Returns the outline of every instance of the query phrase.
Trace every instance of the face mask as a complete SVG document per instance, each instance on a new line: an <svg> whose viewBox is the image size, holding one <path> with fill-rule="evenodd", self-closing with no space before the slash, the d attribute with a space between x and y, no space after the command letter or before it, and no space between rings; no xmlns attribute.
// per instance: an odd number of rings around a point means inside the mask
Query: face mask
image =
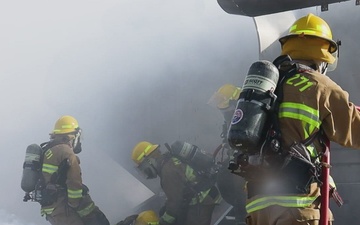
<svg viewBox="0 0 360 225"><path fill-rule="evenodd" d="M147 179L153 179L157 177L157 173L154 165L155 165L154 159L148 157L144 159L144 160L137 168L142 175Z"/></svg>
<svg viewBox="0 0 360 225"><path fill-rule="evenodd" d="M230 100L229 103L229 107L225 109L220 110L223 115L225 120L228 123L226 124L230 124L230 122L232 118L236 107L237 101L235 100Z"/></svg>
<svg viewBox="0 0 360 225"><path fill-rule="evenodd" d="M335 60L333 64L329 64L328 67L328 71L334 71L336 69L338 61L338 51L335 52L331 54L334 56Z"/></svg>
<svg viewBox="0 0 360 225"><path fill-rule="evenodd" d="M73 150L75 154L79 154L82 150L80 139L81 135L81 131L83 131L79 128L78 127L77 133L75 135L75 139L73 141Z"/></svg>

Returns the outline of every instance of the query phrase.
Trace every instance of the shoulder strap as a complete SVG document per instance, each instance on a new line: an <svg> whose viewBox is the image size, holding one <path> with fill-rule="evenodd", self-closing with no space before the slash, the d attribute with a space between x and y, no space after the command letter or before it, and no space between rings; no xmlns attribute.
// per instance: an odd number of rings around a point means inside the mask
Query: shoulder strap
<svg viewBox="0 0 360 225"><path fill-rule="evenodd" d="M298 73L299 64L293 62L289 55L282 55L275 59L272 63L278 68L279 74L279 79L274 93L277 97L272 109L271 118L271 126L267 136L266 140L270 142L275 142L277 144L271 143L271 149L277 152L281 150L281 133L279 123L279 119L278 117L280 105L283 100L283 85L286 79L291 77Z"/></svg>
<svg viewBox="0 0 360 225"><path fill-rule="evenodd" d="M314 140L320 136L321 132L321 130L319 130L317 131L309 136L309 137L302 141L302 145L303 143L306 147L307 146L311 145L314 141Z"/></svg>
<svg viewBox="0 0 360 225"><path fill-rule="evenodd" d="M274 93L278 95L277 101L275 105L274 114L276 118L274 118L275 124L277 131L277 132L281 133L280 132L278 117L279 109L281 104L283 100L283 85L285 80L291 77L300 72L307 70L312 70L314 69L310 67L305 65L294 62L289 55L282 55L284 56L280 56L273 61L274 65L278 68L279 72L279 80L278 85ZM302 142L305 146L309 146L315 140L313 139L317 138L320 134L321 129L311 135L303 141Z"/></svg>

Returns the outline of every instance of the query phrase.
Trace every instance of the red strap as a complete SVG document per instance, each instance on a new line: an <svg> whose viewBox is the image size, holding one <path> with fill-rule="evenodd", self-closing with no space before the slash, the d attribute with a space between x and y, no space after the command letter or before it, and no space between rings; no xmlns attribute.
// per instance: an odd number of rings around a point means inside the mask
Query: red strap
<svg viewBox="0 0 360 225"><path fill-rule="evenodd" d="M329 223L329 193L330 189L329 186L329 182L330 168L327 166L323 166L326 165L330 165L330 142L328 138L324 137L324 142L326 147L322 159L322 163L324 164L322 167L322 175L323 183L321 187L321 200L320 217L320 221L319 225L328 225Z"/></svg>

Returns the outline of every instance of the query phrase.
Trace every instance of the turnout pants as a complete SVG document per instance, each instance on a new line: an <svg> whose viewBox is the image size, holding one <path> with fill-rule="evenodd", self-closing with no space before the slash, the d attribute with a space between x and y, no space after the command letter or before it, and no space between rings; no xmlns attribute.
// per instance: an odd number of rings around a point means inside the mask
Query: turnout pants
<svg viewBox="0 0 360 225"><path fill-rule="evenodd" d="M187 209L186 219L183 224L177 224L180 225L209 225L211 224L212 214L215 206L214 204L210 205L206 205L198 204L200 205L195 205L189 206L188 211Z"/></svg>
<svg viewBox="0 0 360 225"><path fill-rule="evenodd" d="M246 222L247 225L319 225L320 215L320 209L312 207L304 208L295 208L285 207L274 205L251 213L247 215ZM333 217L331 211L329 213L330 220L329 225L332 225Z"/></svg>
<svg viewBox="0 0 360 225"><path fill-rule="evenodd" d="M53 225L85 225L79 215L72 209L68 207L66 207L66 210L65 210L54 215L51 214L47 215L46 214L46 219ZM65 208L65 204L63 207Z"/></svg>
<svg viewBox="0 0 360 225"><path fill-rule="evenodd" d="M46 215L46 219L53 225L110 225L110 224L103 212L96 206L95 207L89 214L81 218L78 214L73 208L69 207L66 201L62 200L56 207L52 214L48 214Z"/></svg>

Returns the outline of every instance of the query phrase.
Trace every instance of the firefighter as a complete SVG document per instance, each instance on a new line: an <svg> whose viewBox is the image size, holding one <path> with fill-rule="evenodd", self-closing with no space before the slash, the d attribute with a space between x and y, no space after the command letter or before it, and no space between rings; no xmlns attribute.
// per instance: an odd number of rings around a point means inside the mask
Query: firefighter
<svg viewBox="0 0 360 225"><path fill-rule="evenodd" d="M222 136L225 136L227 132L227 128L229 125L231 121L239 96L240 96L241 88L236 86L232 84L225 84L219 88L211 97L208 102L208 104L220 110L224 117L224 123Z"/></svg>
<svg viewBox="0 0 360 225"><path fill-rule="evenodd" d="M320 141L325 134L328 139L343 146L360 149L360 140L358 136L360 132L360 114L353 103L349 102L349 94L328 77L326 73L330 65L335 63L337 57L338 45L333 39L331 30L328 24L321 18L312 14L308 14L294 22L290 28L288 34L280 38L281 48L281 55L288 55L299 67L296 74L285 80L282 85L282 99L277 116L279 122L281 150L285 153L291 151L307 139L311 144L304 148L312 162L316 162L324 148ZM302 224L315 225L319 224L321 198L320 194L321 178L317 177L306 169L308 164L290 157L282 163L283 167L277 167L277 161L271 161L272 156L274 160L276 156L269 152L268 159L269 166L267 171L261 170L252 171L258 175L249 179L247 184L248 196L246 207L248 214L247 225L298 225ZM329 224L332 224L333 218L329 212ZM279 169L274 171L270 170L273 166Z"/></svg>
<svg viewBox="0 0 360 225"><path fill-rule="evenodd" d="M204 177L200 176L193 168L168 152L162 153L159 145L145 141L141 141L132 149L132 159L135 163L140 171L145 175L147 179L153 179L160 176L160 184L167 198L164 208L164 213L161 215L159 225L210 225L212 214L215 204L220 203L221 197L217 189L214 184Z"/></svg>
<svg viewBox="0 0 360 225"><path fill-rule="evenodd" d="M53 225L109 225L109 222L104 214L95 204L92 200L89 194L89 189L82 183L81 170L79 166L80 162L77 154L81 152L81 144L80 140L81 132L77 121L74 117L66 115L59 118L56 122L53 130L50 134L50 140L45 147L42 169L43 178L37 188L42 192L41 211L43 217L45 215L47 220Z"/></svg>
<svg viewBox="0 0 360 225"><path fill-rule="evenodd" d="M229 172L228 168L229 162L233 154L233 152L227 142L227 133L239 96L240 96L241 88L236 86L232 84L224 84L215 92L209 100L208 104L218 109L222 114L224 118L224 123L223 123L221 136L222 140L222 144L218 154L222 154L219 163L221 164L221 168L218 174L217 179L217 186L223 198L226 202L234 207L232 213L235 217L235 224L242 224L246 215L245 209L244 205L246 200L246 195L244 189L245 184L244 179Z"/></svg>
<svg viewBox="0 0 360 225"><path fill-rule="evenodd" d="M155 211L151 210L147 210L145 211L144 211L139 214L132 215L127 217L122 221L121 221L115 225L159 225L159 218Z"/></svg>

